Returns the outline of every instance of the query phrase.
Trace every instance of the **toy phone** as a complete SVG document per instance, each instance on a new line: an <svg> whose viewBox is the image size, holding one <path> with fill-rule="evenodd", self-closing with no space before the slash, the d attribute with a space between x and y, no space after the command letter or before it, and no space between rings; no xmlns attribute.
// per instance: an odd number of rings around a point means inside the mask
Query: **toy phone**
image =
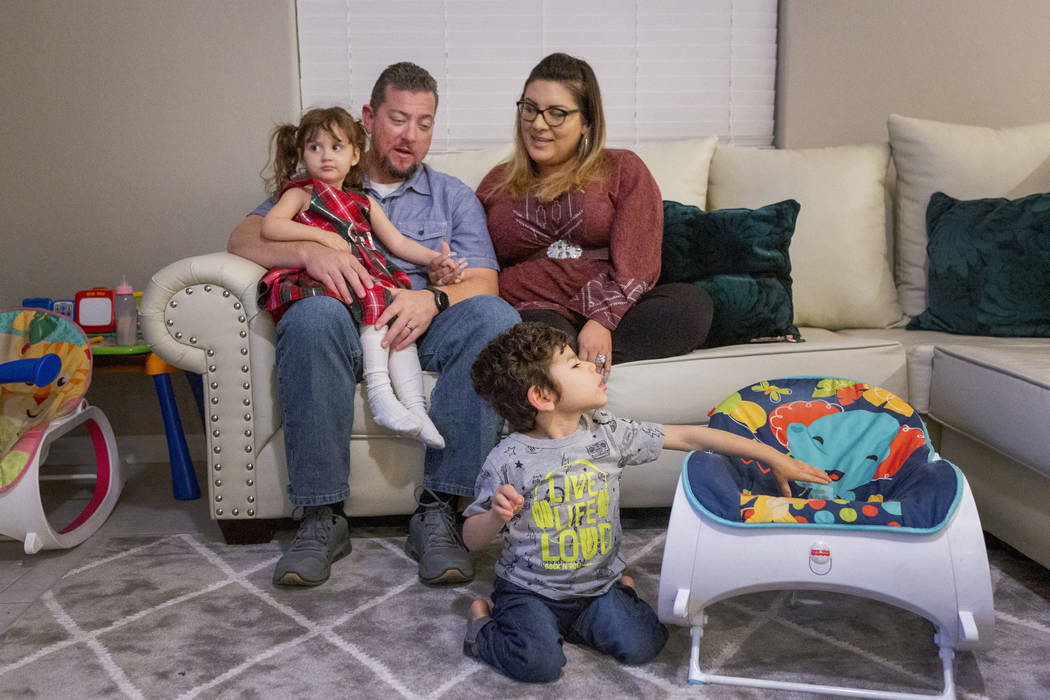
<svg viewBox="0 0 1050 700"><path fill-rule="evenodd" d="M55 300L53 304L53 310L54 312L64 316L72 321L75 317L75 306L73 300Z"/></svg>

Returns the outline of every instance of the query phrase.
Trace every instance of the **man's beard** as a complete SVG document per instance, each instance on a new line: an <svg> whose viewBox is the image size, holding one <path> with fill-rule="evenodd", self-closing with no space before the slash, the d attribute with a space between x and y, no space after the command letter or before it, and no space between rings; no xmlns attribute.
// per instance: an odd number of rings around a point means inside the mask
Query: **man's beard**
<svg viewBox="0 0 1050 700"><path fill-rule="evenodd" d="M419 163L413 163L408 169L402 169L396 168L388 157L384 155L378 165L383 172L389 176L397 180L407 180L415 173L418 167Z"/></svg>

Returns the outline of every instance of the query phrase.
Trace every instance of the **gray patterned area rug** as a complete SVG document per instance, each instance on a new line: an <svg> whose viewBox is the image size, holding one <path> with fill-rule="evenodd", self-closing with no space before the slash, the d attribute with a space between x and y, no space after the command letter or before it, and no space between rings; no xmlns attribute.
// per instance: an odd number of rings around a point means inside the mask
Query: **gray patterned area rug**
<svg viewBox="0 0 1050 700"><path fill-rule="evenodd" d="M330 582L315 589L276 589L270 582L271 569L293 534L283 531L269 545L227 546L198 535L114 538L99 544L95 552L48 591L0 636L0 697L127 697L158 698L228 697L479 698L626 697L789 698L800 694L687 683L690 633L684 628L672 628L669 644L652 664L629 668L589 650L567 645L568 664L559 681L543 687L517 683L461 655L464 616L473 597L486 597L491 587L494 547L477 557L478 577L469 587L433 588L418 583L415 564L403 552L404 527L355 527L352 554L335 565ZM738 597L712 606L702 648L702 666L714 673L936 693L942 685L931 625L920 617L880 603L840 594L769 592ZM1050 572L992 540L990 550L996 609L996 642L992 651L957 655L956 676L960 698L1047 698L1050 676L1045 659L1050 642ZM655 605L664 536L659 527L627 528L623 552L641 595Z"/></svg>

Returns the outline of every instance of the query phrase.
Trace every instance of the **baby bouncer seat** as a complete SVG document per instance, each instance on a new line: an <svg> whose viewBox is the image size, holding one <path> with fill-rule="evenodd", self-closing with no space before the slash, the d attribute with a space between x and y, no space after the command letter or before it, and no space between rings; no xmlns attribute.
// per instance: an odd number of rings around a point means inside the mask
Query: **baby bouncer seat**
<svg viewBox="0 0 1050 700"><path fill-rule="evenodd" d="M990 573L980 520L967 482L960 469L936 455L921 417L899 397L869 384L838 378L798 377L761 381L730 396L710 413L710 426L766 443L828 472L833 481L827 485L792 482L792 498L782 497L770 470L758 462L697 451L686 455L671 513L662 566L659 595L659 616L664 622L691 627L692 643L688 681L825 693L854 697L905 698L954 697L953 650L990 647L994 622ZM711 674L700 668L700 646L708 605L734 596L770 590L823 590L865 597L903 608L933 622L945 685L940 695L894 692Z"/></svg>
<svg viewBox="0 0 1050 700"><path fill-rule="evenodd" d="M105 415L84 400L92 374L92 356L88 342L81 328L61 315L40 309L0 310L0 534L21 541L27 554L33 554L44 548L68 548L78 545L99 528L114 508L123 486L117 449L112 429ZM91 439L96 465L95 486L86 507L66 525L53 529L41 497L40 468L55 440L81 425L85 427Z"/></svg>

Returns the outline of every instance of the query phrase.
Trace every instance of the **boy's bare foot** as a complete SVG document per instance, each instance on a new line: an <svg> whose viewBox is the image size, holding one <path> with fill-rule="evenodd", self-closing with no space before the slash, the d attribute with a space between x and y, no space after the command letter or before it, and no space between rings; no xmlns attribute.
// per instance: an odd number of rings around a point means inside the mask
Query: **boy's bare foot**
<svg viewBox="0 0 1050 700"><path fill-rule="evenodd" d="M620 580L621 583L629 587L634 588L634 580L631 576L623 575Z"/></svg>
<svg viewBox="0 0 1050 700"><path fill-rule="evenodd" d="M483 599L475 599L470 606L469 617L467 624L463 647L463 651L466 656L476 659L479 658L479 648L477 640L477 636L480 629L487 625L490 620L483 624L478 621L488 617L491 611L489 603Z"/></svg>
<svg viewBox="0 0 1050 700"><path fill-rule="evenodd" d="M491 608L488 602L482 599L475 599L470 606L469 619L472 620L476 620L490 615L491 611Z"/></svg>

